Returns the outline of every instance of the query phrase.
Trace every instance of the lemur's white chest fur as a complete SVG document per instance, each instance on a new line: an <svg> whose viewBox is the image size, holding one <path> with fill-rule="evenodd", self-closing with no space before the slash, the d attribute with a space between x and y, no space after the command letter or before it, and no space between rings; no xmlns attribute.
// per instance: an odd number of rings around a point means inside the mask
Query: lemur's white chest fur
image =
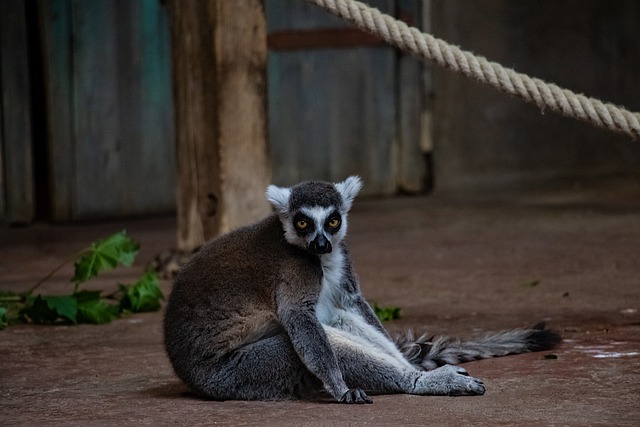
<svg viewBox="0 0 640 427"><path fill-rule="evenodd" d="M323 272L322 286L316 306L316 315L321 324L325 325L325 330L335 336L335 330L345 331L353 342L353 336L357 337L361 347L368 347L373 351L382 350L391 357L391 363L395 364L400 368L410 368L410 365L390 340L378 330L366 321L354 306L353 296L345 292L342 283L345 272L345 264L346 260L342 248L338 247L333 252L321 256L321 260Z"/></svg>
<svg viewBox="0 0 640 427"><path fill-rule="evenodd" d="M344 313L346 308L350 306L347 296L342 287L342 282L344 274L345 260L344 252L341 247L337 247L333 252L321 256L321 261L323 273L322 284L320 293L316 307L316 316L322 324L333 326L338 326L334 323L340 322L340 315Z"/></svg>

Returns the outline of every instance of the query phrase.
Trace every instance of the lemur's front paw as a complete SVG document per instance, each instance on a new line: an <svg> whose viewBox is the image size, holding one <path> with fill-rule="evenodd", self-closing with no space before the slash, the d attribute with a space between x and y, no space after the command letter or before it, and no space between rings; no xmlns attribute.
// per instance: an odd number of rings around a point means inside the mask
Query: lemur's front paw
<svg viewBox="0 0 640 427"><path fill-rule="evenodd" d="M372 399L368 397L368 396L362 389L358 388L354 388L348 390L339 400L340 403L346 403L350 404L355 403L359 404L368 403L373 403Z"/></svg>

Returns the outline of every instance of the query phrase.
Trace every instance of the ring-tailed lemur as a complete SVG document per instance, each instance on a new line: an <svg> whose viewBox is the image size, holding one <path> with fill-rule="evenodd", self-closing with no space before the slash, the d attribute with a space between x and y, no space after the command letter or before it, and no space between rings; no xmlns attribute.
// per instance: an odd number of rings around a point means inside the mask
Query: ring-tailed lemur
<svg viewBox="0 0 640 427"><path fill-rule="evenodd" d="M482 382L468 375L466 370L448 364L496 356L548 349L560 341L557 334L542 327L504 332L467 342L443 338L429 339L406 335L394 343L361 293L344 239L347 229L347 214L362 184L358 177L351 177L338 184L314 181L304 182L289 188L268 186L267 197L276 212L261 221L210 241L181 269L166 307L164 329L166 350L177 375L195 392L213 399L263 400L295 398L324 389L338 401L349 403L371 403L364 389L380 393L407 393L423 395L481 395L486 390Z"/></svg>

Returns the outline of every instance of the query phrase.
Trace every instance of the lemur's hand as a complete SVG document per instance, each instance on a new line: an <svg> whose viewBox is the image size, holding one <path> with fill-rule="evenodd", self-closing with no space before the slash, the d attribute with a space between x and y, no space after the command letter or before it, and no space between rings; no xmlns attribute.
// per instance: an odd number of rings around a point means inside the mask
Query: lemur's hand
<svg viewBox="0 0 640 427"><path fill-rule="evenodd" d="M362 389L358 388L354 388L348 390L339 400L340 403L346 403L351 404L355 403L359 404L368 403L373 403L372 399L368 397L368 396Z"/></svg>

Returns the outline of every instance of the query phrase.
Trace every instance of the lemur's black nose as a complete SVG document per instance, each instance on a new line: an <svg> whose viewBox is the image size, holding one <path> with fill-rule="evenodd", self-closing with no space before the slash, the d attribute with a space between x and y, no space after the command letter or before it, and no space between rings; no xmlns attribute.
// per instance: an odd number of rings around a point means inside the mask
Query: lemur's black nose
<svg viewBox="0 0 640 427"><path fill-rule="evenodd" d="M330 242L326 238L323 234L318 234L314 240L310 243L309 248L312 253L320 255L321 254L326 254L332 252L332 246Z"/></svg>

